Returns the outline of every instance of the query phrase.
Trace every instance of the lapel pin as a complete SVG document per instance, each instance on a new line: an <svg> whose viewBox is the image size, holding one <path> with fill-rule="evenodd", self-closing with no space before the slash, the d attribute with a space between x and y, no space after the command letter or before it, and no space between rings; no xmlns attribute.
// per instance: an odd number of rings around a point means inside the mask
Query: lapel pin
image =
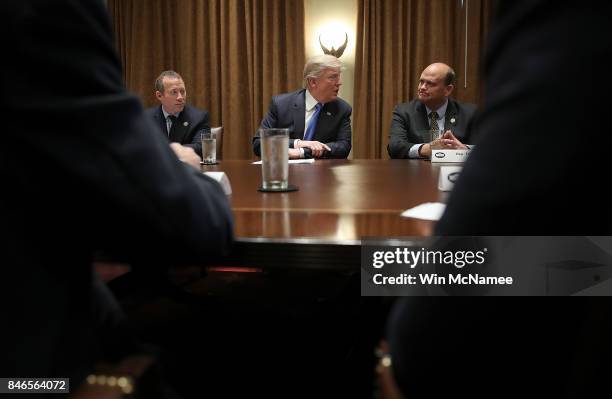
<svg viewBox="0 0 612 399"><path fill-rule="evenodd" d="M331 113L330 112L326 112L327 115L330 116L331 116Z"/></svg>
<svg viewBox="0 0 612 399"><path fill-rule="evenodd" d="M184 126L188 126L189 124L186 120L183 124Z"/></svg>
<svg viewBox="0 0 612 399"><path fill-rule="evenodd" d="M456 120L453 116L450 120L451 125L452 124L455 124Z"/></svg>

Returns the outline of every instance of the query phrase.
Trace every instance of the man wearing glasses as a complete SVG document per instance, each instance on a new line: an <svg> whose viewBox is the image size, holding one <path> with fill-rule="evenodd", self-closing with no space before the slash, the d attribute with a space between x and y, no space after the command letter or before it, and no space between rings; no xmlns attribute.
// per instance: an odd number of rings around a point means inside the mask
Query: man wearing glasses
<svg viewBox="0 0 612 399"><path fill-rule="evenodd" d="M388 148L388 152L391 158L430 158L432 147L447 149L467 149L466 143L470 143L470 123L476 112L476 106L472 104L459 102L449 98L454 88L456 74L451 67L442 63L435 63L428 66L421 74L418 87L418 98L411 101L397 105L394 109Z"/></svg>

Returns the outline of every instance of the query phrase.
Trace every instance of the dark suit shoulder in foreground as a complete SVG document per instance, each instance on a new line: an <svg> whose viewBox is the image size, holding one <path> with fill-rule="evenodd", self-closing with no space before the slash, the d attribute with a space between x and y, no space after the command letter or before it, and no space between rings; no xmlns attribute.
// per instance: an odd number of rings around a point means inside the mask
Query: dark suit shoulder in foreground
<svg viewBox="0 0 612 399"><path fill-rule="evenodd" d="M490 36L486 62L486 103L476 125L479 141L466 163L447 204L446 211L435 229L437 235L546 235L610 235L612 231L612 211L604 177L609 169L608 148L600 132L593 134L589 130L599 105L608 103L612 84L606 73L597 66L612 55L612 6L608 3L563 3L541 0L499 1L499 14ZM597 397L606 389L611 367L612 302L609 296L590 298L421 298L399 302L390 320L388 334L395 378L406 396L518 397L528 392L529 396L566 398ZM568 76L578 76L580 84L564 83ZM470 368L462 361L470 358Z"/></svg>
<svg viewBox="0 0 612 399"><path fill-rule="evenodd" d="M6 190L0 201L2 239L0 251L5 268L0 290L3 296L2 313L10 325L2 350L2 376L70 377L74 388L105 353L100 343L92 309L92 253L102 249L127 261L147 265L146 272L176 264L204 264L227 251L232 239L232 217L227 199L218 183L179 162L164 138L152 132L156 128L143 112L140 100L123 88L120 63L115 54L110 22L103 1L50 1L1 2L0 13L5 21L0 28L2 47L15 58L2 66L3 88L14 95L3 97L2 106L12 117L3 123L4 143L0 152L0 174Z"/></svg>

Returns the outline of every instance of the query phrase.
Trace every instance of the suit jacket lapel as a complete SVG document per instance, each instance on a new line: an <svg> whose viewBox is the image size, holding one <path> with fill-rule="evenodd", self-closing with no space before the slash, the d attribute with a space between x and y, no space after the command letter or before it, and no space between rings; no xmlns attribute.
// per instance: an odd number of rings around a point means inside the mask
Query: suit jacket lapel
<svg viewBox="0 0 612 399"><path fill-rule="evenodd" d="M449 99L448 102L447 110L445 114L444 132L445 131L450 130L452 131L455 125L451 123L451 119L456 119L457 112L458 112L454 102Z"/></svg>
<svg viewBox="0 0 612 399"><path fill-rule="evenodd" d="M175 142L182 143L185 136L190 128L188 118L186 114L187 112L186 107L179 115L176 122L176 129L174 124L171 129L170 138L169 136L171 142Z"/></svg>
<svg viewBox="0 0 612 399"><path fill-rule="evenodd" d="M428 132L430 128L428 119L427 114L427 110L424 104L420 102L417 105L417 126L415 126L415 131L418 132L416 133L425 131Z"/></svg>
<svg viewBox="0 0 612 399"><path fill-rule="evenodd" d="M165 136L167 139L169 136L169 134L165 117L164 117L161 105L160 105L157 110L155 114L155 118L160 128L160 130Z"/></svg>
<svg viewBox="0 0 612 399"><path fill-rule="evenodd" d="M332 122L335 115L334 108L332 103L327 103L323 105L323 106L318 117L317 123L315 127L315 133L313 137L317 141L326 141L330 139L327 134L331 129L330 125L334 125Z"/></svg>
<svg viewBox="0 0 612 399"><path fill-rule="evenodd" d="M304 135L305 123L305 90L301 90L303 91L298 92L296 96L292 107L293 127L293 138L297 138L302 139Z"/></svg>

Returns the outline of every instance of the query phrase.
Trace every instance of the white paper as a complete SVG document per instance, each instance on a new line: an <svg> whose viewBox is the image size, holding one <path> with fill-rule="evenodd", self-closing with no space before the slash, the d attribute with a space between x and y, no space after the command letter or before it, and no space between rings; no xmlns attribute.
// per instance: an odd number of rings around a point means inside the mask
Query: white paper
<svg viewBox="0 0 612 399"><path fill-rule="evenodd" d="M441 191L451 191L453 188L456 180L457 180L460 173L462 169L462 166L441 166L440 171L438 185L438 189Z"/></svg>
<svg viewBox="0 0 612 399"><path fill-rule="evenodd" d="M312 158L307 158L309 159L300 159L288 160L288 163L291 164L305 164L314 163L316 159ZM261 159L260 161L256 161L251 164L258 164L256 165L262 164L262 163Z"/></svg>
<svg viewBox="0 0 612 399"><path fill-rule="evenodd" d="M434 202L428 202L409 209L403 212L401 216L433 221L438 221L441 217L444 212L446 206L444 203Z"/></svg>
<svg viewBox="0 0 612 399"><path fill-rule="evenodd" d="M226 172L202 172L207 176L212 178L218 182L219 182L223 189L225 194L227 195L231 195L232 194L232 190L231 185L229 181L229 179L225 173Z"/></svg>

